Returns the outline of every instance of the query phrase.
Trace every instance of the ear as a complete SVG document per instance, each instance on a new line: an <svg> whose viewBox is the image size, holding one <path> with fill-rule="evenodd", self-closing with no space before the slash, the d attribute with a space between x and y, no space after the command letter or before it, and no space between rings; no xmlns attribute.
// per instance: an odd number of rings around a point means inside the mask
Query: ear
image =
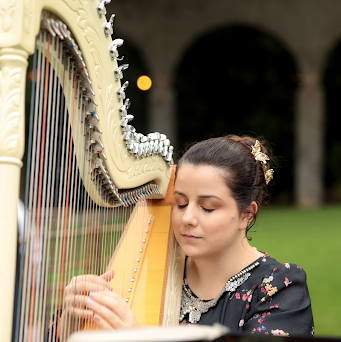
<svg viewBox="0 0 341 342"><path fill-rule="evenodd" d="M258 206L256 202L254 200L244 211L241 215L241 224L239 228L241 230L245 230L249 224L250 224L258 210Z"/></svg>

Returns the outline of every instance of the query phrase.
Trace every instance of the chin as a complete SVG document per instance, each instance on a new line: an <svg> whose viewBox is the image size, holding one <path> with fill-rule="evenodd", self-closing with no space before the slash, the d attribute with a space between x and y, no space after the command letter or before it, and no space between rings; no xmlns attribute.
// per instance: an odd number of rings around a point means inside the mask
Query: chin
<svg viewBox="0 0 341 342"><path fill-rule="evenodd" d="M200 251L196 248L195 247L182 244L179 244L182 250L186 256L192 257L196 257L201 256L203 255L202 251Z"/></svg>

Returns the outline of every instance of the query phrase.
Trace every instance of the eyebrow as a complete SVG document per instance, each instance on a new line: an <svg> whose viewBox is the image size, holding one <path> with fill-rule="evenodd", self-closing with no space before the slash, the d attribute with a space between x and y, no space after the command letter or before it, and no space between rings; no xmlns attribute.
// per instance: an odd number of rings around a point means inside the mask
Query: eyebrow
<svg viewBox="0 0 341 342"><path fill-rule="evenodd" d="M222 201L222 199L214 195L201 195L197 197L202 198L215 198L221 201ZM173 193L181 196L186 196L185 194L178 191L176 191Z"/></svg>

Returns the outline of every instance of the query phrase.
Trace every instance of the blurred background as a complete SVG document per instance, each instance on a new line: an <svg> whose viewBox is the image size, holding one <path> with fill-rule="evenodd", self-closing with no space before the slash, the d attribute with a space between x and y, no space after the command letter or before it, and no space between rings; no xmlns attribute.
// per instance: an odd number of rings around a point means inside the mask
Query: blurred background
<svg viewBox="0 0 341 342"><path fill-rule="evenodd" d="M130 68L124 72L124 80L131 82L126 94L133 101L129 111L135 116L134 125L138 131L146 133L156 131L164 133L169 137L179 156L190 142L228 134L248 134L265 137L278 158L274 176L275 180L271 204L262 211L252 234L254 245L282 262L295 262L305 269L312 300L316 336L341 336L341 317L339 292L341 251L341 53L341 2L336 0L116 0L107 6L108 14L116 13L114 38L123 38L125 42L118 52L125 57L121 63L130 63ZM141 75L147 75L152 83L149 89L141 91L136 82Z"/></svg>

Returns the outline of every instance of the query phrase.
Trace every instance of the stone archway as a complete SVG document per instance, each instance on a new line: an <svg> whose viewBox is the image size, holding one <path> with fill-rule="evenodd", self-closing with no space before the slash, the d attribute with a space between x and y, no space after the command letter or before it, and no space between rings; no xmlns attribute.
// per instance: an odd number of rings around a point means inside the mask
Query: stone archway
<svg viewBox="0 0 341 342"><path fill-rule="evenodd" d="M275 175L276 183L273 199L280 203L292 203L293 197L294 122L295 103L294 99L297 85L297 70L295 62L287 49L280 40L268 33L248 26L224 26L216 29L198 38L189 48L183 57L178 67L175 84L177 103L177 114L179 147L184 147L186 142L193 141L226 134L246 134L250 132L254 135L264 136L272 143L275 154L280 156L279 165Z"/></svg>
<svg viewBox="0 0 341 342"><path fill-rule="evenodd" d="M326 188L325 195L326 202L341 202L341 138L340 134L341 118L341 105L340 101L341 87L341 41L339 41L329 54L327 57L324 72L323 84L325 89L325 156L325 171L324 176Z"/></svg>

